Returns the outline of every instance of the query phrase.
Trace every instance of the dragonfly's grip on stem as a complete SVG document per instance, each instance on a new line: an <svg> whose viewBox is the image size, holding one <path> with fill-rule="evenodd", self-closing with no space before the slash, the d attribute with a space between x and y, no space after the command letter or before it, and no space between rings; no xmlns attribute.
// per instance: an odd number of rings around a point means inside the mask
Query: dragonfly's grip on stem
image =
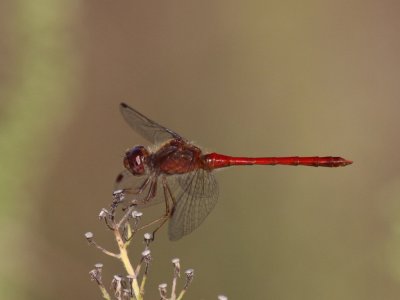
<svg viewBox="0 0 400 300"><path fill-rule="evenodd" d="M285 157L259 157L255 158L247 157L235 157L223 155L216 153L211 153L203 156L203 158L207 167L211 169L221 168L230 166L243 165L287 165L296 166L300 165L304 166L325 167L339 167L348 165L353 162L340 157L334 157L330 156L322 157L315 156L311 157L301 157L297 156Z"/></svg>

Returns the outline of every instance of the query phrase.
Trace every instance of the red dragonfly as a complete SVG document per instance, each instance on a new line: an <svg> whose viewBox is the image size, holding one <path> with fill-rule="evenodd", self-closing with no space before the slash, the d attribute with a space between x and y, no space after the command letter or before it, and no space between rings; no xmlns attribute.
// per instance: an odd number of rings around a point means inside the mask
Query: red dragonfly
<svg viewBox="0 0 400 300"><path fill-rule="evenodd" d="M166 206L165 214L153 223L160 222L158 229L169 219L169 240L177 240L190 233L202 223L217 203L218 193L218 185L212 171L219 168L240 165L280 165L324 167L339 167L348 165L353 162L343 158L330 156L322 157L259 157L255 158L247 157L235 157L214 153L203 154L202 150L175 132L149 119L125 103L121 103L120 108L122 115L129 125L140 135L155 145L159 146L145 147L140 145L127 150L123 162L126 170L120 173L116 179L115 188L123 191L125 195L133 196L133 204L143 207L164 201Z"/></svg>

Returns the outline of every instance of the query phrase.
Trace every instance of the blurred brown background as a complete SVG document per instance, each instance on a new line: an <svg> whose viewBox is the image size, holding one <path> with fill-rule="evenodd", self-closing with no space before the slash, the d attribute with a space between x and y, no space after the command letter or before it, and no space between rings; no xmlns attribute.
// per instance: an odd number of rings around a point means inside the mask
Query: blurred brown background
<svg viewBox="0 0 400 300"><path fill-rule="evenodd" d="M198 231L177 242L168 242L165 227L153 247L154 259L147 289L147 299L157 299L159 282L170 282L172 277L171 258L180 256L184 269L194 267L196 276L186 299L215 299L221 292L233 299L398 299L400 295L400 233L399 90L400 6L398 1L167 1L105 0L89 1L57 0L25 1L8 0L0 2L0 294L0 299L100 299L96 284L89 281L88 272L96 262L104 262L107 286L113 274L124 272L118 262L87 246L82 233L92 230L101 244L115 250L112 236L97 219L98 211L109 204L113 180L122 167L121 159L126 148L145 142L124 123L118 111L118 103L125 101L146 115L210 150L233 155L340 155L355 161L353 166L335 169L288 167L247 167L227 169L219 172L220 198L217 207ZM135 259L143 248L139 241L131 251Z"/></svg>

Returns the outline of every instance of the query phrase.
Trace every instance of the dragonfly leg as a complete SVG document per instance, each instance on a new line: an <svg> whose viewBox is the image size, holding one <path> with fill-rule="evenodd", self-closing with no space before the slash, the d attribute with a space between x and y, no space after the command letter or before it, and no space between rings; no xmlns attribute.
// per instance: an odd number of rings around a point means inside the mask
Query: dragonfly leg
<svg viewBox="0 0 400 300"><path fill-rule="evenodd" d="M158 220L160 223L157 227L153 232L152 235L152 240L154 240L155 236L155 234L166 222L171 216L173 210L170 207L170 202L171 200L172 208L175 204L175 200L165 177L163 177L162 180L164 195L166 208L165 210L165 214L160 218Z"/></svg>
<svg viewBox="0 0 400 300"><path fill-rule="evenodd" d="M143 193L148 186L149 186L149 190L147 196L145 197L145 201L149 201L147 200L152 196L149 194L154 193L152 194L156 193L154 191L152 192L154 181L154 177L148 176L139 187L134 189L132 188L127 188L123 189L123 193L126 194L130 195L137 196ZM122 211L125 211L133 206L135 206L139 203L136 199L132 199L129 204L125 207L122 208Z"/></svg>
<svg viewBox="0 0 400 300"><path fill-rule="evenodd" d="M158 223L161 222L160 224L153 232L152 240L154 240L154 235L157 230L168 220L169 216L165 215L164 215L144 225L136 230L137 231L142 230L153 225Z"/></svg>
<svg viewBox="0 0 400 300"><path fill-rule="evenodd" d="M165 185L171 200L171 201L173 205L174 207L176 203L175 197L174 197L168 184L165 182Z"/></svg>
<svg viewBox="0 0 400 300"><path fill-rule="evenodd" d="M153 229L152 236L152 241L154 241L156 232L165 224L168 219L169 219L170 215L165 215L163 216L159 219L158 220L160 223L154 231Z"/></svg>
<svg viewBox="0 0 400 300"><path fill-rule="evenodd" d="M164 196L165 204L165 216L169 216L170 212L169 202L168 195L168 185L164 176L162 179L162 180Z"/></svg>
<svg viewBox="0 0 400 300"><path fill-rule="evenodd" d="M123 191L124 193L132 195L137 195L142 193L148 185L153 178L150 176L149 175L138 188L124 188Z"/></svg>
<svg viewBox="0 0 400 300"><path fill-rule="evenodd" d="M157 178L155 177L148 177L140 187L138 190L139 190L141 194L147 187L150 183L149 189L146 196L143 201L145 203L149 201L153 198L154 198L156 193L157 187ZM131 213L138 203L137 199L132 199L129 204L128 207L122 209L125 213L117 225L119 227L126 222L129 218ZM132 238L134 233L133 232L132 232L130 236L125 236L126 240L128 241ZM134 232L135 232L141 229L140 227L139 229L134 229ZM123 236L125 233L125 227L124 229ZM146 225L142 227L143 228L148 226Z"/></svg>
<svg viewBox="0 0 400 300"><path fill-rule="evenodd" d="M142 193L144 189L144 188L150 183L149 189L146 196L141 202L144 204L148 203L150 201L155 198L157 189L157 179L156 177L152 177L150 182L150 176L146 181L146 185L142 186L144 187L140 189ZM133 199L129 207L135 206L138 205L139 201L136 201L135 203L135 199Z"/></svg>
<svg viewBox="0 0 400 300"><path fill-rule="evenodd" d="M142 230L153 225L161 222L161 226L160 224L153 232L153 236L152 238L154 241L154 234L168 219L170 214L169 211L170 211L169 206L169 202L166 191L166 181L164 177L163 179L163 183L164 195L166 206L166 212L160 217L146 224L135 230L136 231ZM143 203L146 203L150 201L156 196L157 186L157 178L155 177L154 176L150 184L149 190L146 196L143 201Z"/></svg>
<svg viewBox="0 0 400 300"><path fill-rule="evenodd" d="M166 222L170 217L172 213L172 208L171 210L170 204L175 205L175 200L169 187L165 177L163 177L162 180L164 196L165 204L165 212L161 217L154 220L138 229L139 230L141 230L155 224L159 223L155 230L153 230L152 235L152 240L154 240L155 234Z"/></svg>

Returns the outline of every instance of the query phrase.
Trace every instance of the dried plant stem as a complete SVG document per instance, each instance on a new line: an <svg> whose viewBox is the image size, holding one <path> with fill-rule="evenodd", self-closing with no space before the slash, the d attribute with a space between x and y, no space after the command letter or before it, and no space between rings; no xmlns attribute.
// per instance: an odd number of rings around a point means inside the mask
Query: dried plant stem
<svg viewBox="0 0 400 300"><path fill-rule="evenodd" d="M187 289L183 289L180 293L177 299L178 300L182 300L183 297L186 292Z"/></svg>
<svg viewBox="0 0 400 300"><path fill-rule="evenodd" d="M128 219L134 209L134 206L130 206L127 210L124 215L121 219L116 225L117 228L120 228Z"/></svg>
<svg viewBox="0 0 400 300"><path fill-rule="evenodd" d="M111 252L105 249L99 245L94 241L90 242L98 249L103 252L103 253L112 257L119 258L121 257L117 254Z"/></svg>
<svg viewBox="0 0 400 300"><path fill-rule="evenodd" d="M99 288L101 292L104 299L111 300L111 298L109 294L103 285L99 285Z"/></svg>
<svg viewBox="0 0 400 300"><path fill-rule="evenodd" d="M147 281L147 274L144 274L141 282L140 289L140 293L143 297L144 294L146 281Z"/></svg>
<svg viewBox="0 0 400 300"><path fill-rule="evenodd" d="M132 276L132 289L134 293L137 300L142 300L142 297L134 269L130 261L127 250L126 244L123 240L120 232L118 227L114 229L114 231L115 237L119 248L120 254L120 259L124 266L128 274Z"/></svg>

